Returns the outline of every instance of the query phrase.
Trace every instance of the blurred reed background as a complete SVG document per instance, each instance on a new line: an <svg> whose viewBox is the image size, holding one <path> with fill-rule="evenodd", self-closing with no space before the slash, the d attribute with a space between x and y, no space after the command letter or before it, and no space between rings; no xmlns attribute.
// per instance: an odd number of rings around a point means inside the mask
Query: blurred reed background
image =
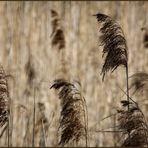
<svg viewBox="0 0 148 148"><path fill-rule="evenodd" d="M84 98L85 97L88 109L89 146L115 146L119 141L115 133L111 132L99 132L102 130L107 130L114 126L114 116L101 121L105 117L113 113L124 93L119 88L126 89L126 84L125 75L124 73L125 69L120 68L112 74L106 76L104 83L102 81L102 76L100 76L101 68L103 63L101 50L99 48L99 26L93 14L100 12L110 16L119 22L125 34L127 40L129 59L129 76L137 72L143 71L148 73L148 47L144 39L146 35L146 30L141 28L148 28L148 2L144 1L137 1L133 2L123 1L116 2L112 1L95 1L79 2L71 1L27 2L5 2L0 2L0 62L3 66L7 74L14 76L8 80L11 100L10 146L32 146L33 113L34 99L35 97L35 146L56 146L59 140L58 135L60 108L60 102L55 91L49 89L53 80L60 78L64 78L75 81L80 81ZM60 20L60 27L62 28L65 38L65 45L61 49L56 46L52 46L52 37L51 35L53 31L51 9L58 13L58 17ZM143 91L143 95L135 95L134 98L139 103L147 118L148 105L148 101L142 99L146 99L147 93ZM0 146L7 146L7 132L0 139Z"/></svg>

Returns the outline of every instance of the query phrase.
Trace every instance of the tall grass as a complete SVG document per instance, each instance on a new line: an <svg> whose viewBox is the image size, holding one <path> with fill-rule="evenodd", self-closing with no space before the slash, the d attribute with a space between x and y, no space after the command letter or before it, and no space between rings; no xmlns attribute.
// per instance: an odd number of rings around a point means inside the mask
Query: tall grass
<svg viewBox="0 0 148 148"><path fill-rule="evenodd" d="M122 131L122 133L121 146L127 147L132 146L141 147L148 146L148 125L146 121L143 113L139 107L137 103L129 102L128 102L124 100L122 102L121 100L122 107L119 111L118 109L118 119L119 129L123 130ZM125 110L125 109L128 104L130 105L130 110ZM130 133L130 137L129 135Z"/></svg>
<svg viewBox="0 0 148 148"><path fill-rule="evenodd" d="M108 16L104 14L99 13L94 16L96 16L99 23L103 23L102 28L101 26L100 30L102 34L100 37L101 39L101 46L103 46L103 58L105 54L106 55L102 70L103 77L103 81L106 73L110 70L113 72L118 66L123 65L126 69L126 84L127 88L126 90L127 100L125 100L121 101L123 108L124 106L124 110L118 110L119 116L118 120L119 124L119 129L125 130L123 132L123 134L127 136L126 137L121 145L122 146L144 146L148 144L147 141L147 130L148 132L147 125L144 115L138 106L138 105L129 95L128 68L127 44L122 29L119 25L118 23L117 23ZM141 73L137 74L135 74L131 77L134 77L133 84L132 82L131 87L135 86L136 90L144 87L144 82L147 81L147 77L148 78L147 74ZM128 110L125 110L126 106Z"/></svg>
<svg viewBox="0 0 148 148"><path fill-rule="evenodd" d="M86 148L87 146L87 128L85 123L87 122L86 117L84 101L82 96L80 92L75 86L75 85L64 80L60 79L57 80L56 79L51 87L56 89L59 90L59 98L61 101L61 108L62 106L61 112L60 123L61 137L59 143L59 145L63 146L67 144L73 143L74 145L78 146L78 143L82 137L86 136Z"/></svg>
<svg viewBox="0 0 148 148"><path fill-rule="evenodd" d="M122 89L125 84L124 77L128 77L128 73L130 74L135 71L143 71L147 72L147 57L146 36L140 28L147 25L147 2L59 2L0 2L0 15L1 19L0 28L0 61L5 68L6 72L11 73L15 79L15 86L10 81L9 88L9 92L12 97L11 109L14 111L9 113L13 119L13 127L11 120L9 131L10 135L8 140L7 127L7 121L0 129L0 145L3 146L18 146L33 146L31 145L44 147L47 146L55 146L58 138L57 134L60 112L61 107L59 103L56 99L57 97L55 91L48 91L48 86L43 85L37 90L38 92L35 98L33 93L34 89L33 84L45 80L51 81L60 77L67 80L68 84L73 79L79 79L82 84L82 91L87 99L88 113L88 117L89 125L86 121L84 125L84 133L89 132L90 136L88 138L85 134L84 138L86 142L85 146L112 146L115 142L113 137L117 137L116 142L120 137L116 133L120 133L121 131L114 133L110 132L100 132L98 133L91 131L90 127L96 126L100 129L105 129L109 127L118 126L115 115L113 125L110 118L99 122L101 119L114 111L114 107L119 104L121 94L117 86L120 85ZM102 59L97 49L103 47L97 45L97 41L96 20L92 17L90 17L98 11L112 17L107 16L105 20L100 22L102 30L106 33L101 32L101 40L98 41L103 45L104 57L105 60L103 64L102 72L104 83L101 82L101 77L98 76L98 70L102 67L101 63ZM143 95L137 97L135 93L135 99L128 94L128 90L138 86L128 87L128 79L126 79L127 87L126 95L134 107L135 103L131 100L137 99L139 103ZM128 138L128 134L123 135L125 142L123 141L118 145L132 145L133 135L129 131L130 139ZM139 105L144 114L147 112L147 105L145 100L143 106ZM146 90L146 80L142 82L145 86L140 88L136 92ZM128 116L136 118L134 114L141 113L137 109ZM126 58L126 43L129 49L129 59ZM132 109L132 105L127 103L126 108ZM54 118L52 118L52 122L48 122L53 113L54 111ZM113 71L115 73L107 76L108 71ZM115 20L119 21L122 27L121 29ZM75 142L71 142L66 145L73 146ZM122 65L125 68L115 70ZM115 29L115 34L109 33ZM44 104L39 107L38 104L39 102ZM77 144L81 144L82 137ZM114 47L107 51L105 47L109 48ZM45 105L43 111L40 107ZM126 36L127 42L124 39L124 35ZM62 87L57 91L61 92ZM126 114L130 113L125 109ZM128 64L124 63L128 59ZM122 71L126 69L126 74ZM117 112L117 116L122 114ZM31 141L34 136L34 142ZM125 34L122 33L123 28ZM88 118L86 116L82 118Z"/></svg>

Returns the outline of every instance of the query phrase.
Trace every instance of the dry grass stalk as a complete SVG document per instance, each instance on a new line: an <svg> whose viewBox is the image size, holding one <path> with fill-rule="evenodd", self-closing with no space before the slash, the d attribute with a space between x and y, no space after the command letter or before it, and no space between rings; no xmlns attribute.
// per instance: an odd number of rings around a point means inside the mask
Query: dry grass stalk
<svg viewBox="0 0 148 148"><path fill-rule="evenodd" d="M36 95L37 87L35 87L34 90L34 96L33 109L33 129L32 134L33 132L32 139L32 147L36 146L35 145L35 125L36 117L35 119L36 115Z"/></svg>
<svg viewBox="0 0 148 148"><path fill-rule="evenodd" d="M128 63L127 46L126 39L125 39L123 31L119 24L110 17L104 14L99 13L94 16L96 16L99 23L102 23L102 27L100 28L100 32L102 33L100 38L101 40L101 46L103 46L103 58L105 54L105 61L103 65L101 74L103 74L103 81L105 76L105 75L108 71L112 71L112 72L120 66L122 65L125 67L126 71L126 87L127 101L128 103L130 99L129 95L129 91L128 72ZM129 113L130 109L130 105L128 104L127 104L127 110ZM128 137L130 140L130 133L128 133Z"/></svg>
<svg viewBox="0 0 148 148"><path fill-rule="evenodd" d="M52 46L57 46L57 47L59 50L65 48L65 39L64 32L61 26L61 21L60 23L61 19L60 21L58 14L55 10L51 10L51 14L52 20L51 25L52 23L52 32L51 36L52 40L51 42Z"/></svg>
<svg viewBox="0 0 148 148"><path fill-rule="evenodd" d="M25 147L29 146L29 145L31 142L31 135L30 137L31 134L29 129L30 121L29 115L27 115L26 118L26 125L25 129L26 127L25 134L23 140L23 146Z"/></svg>
<svg viewBox="0 0 148 148"><path fill-rule="evenodd" d="M148 126L144 116L138 105L136 103L125 101L127 100L123 100L122 102L121 100L122 106L123 107L119 110L118 111L118 117L119 129L123 131L122 135L123 133L124 138L122 138L121 146L135 146L139 147L148 146ZM128 104L130 105L130 109L128 110L125 109Z"/></svg>
<svg viewBox="0 0 148 148"><path fill-rule="evenodd" d="M36 124L37 127L39 126L43 123L42 122L44 123L46 128L45 128L47 132L48 128L48 125L49 123L47 118L45 114L45 105L43 103L39 102L38 101L38 105L40 116L39 115L38 120ZM36 133L37 131L38 127L36 130Z"/></svg>
<svg viewBox="0 0 148 148"><path fill-rule="evenodd" d="M45 114L45 105L42 103L38 102L39 113L37 119L38 117L35 127L35 134L36 136L38 132L39 133L40 130L40 135L39 146L44 147L46 146L46 139L47 133L49 126L49 122Z"/></svg>
<svg viewBox="0 0 148 148"><path fill-rule="evenodd" d="M96 16L99 23L102 23L102 27L100 28L100 32L103 34L100 36L101 42L101 46L103 46L103 58L105 54L106 55L104 64L102 68L103 80L104 78L106 73L111 70L113 72L118 66L123 65L126 67L127 67L127 49L126 40L125 40L123 32L119 24L117 23L108 16L104 14L99 13L94 16Z"/></svg>
<svg viewBox="0 0 148 148"><path fill-rule="evenodd" d="M134 74L130 77L131 79L132 80L129 88L132 89L130 88L134 88L134 94L136 92L140 92L144 90L148 90L148 74L143 72L138 72L140 73L136 73Z"/></svg>
<svg viewBox="0 0 148 148"><path fill-rule="evenodd" d="M57 81L56 79L51 87L52 88L56 88L54 89L59 90L59 98L61 101L61 106L62 108L61 113L60 124L61 134L61 138L59 144L60 145L64 146L66 144L70 144L70 142L78 144L79 140L84 136L86 136L85 130L84 115L84 109L82 97L80 91L76 88L74 84L68 82L62 79L58 79Z"/></svg>

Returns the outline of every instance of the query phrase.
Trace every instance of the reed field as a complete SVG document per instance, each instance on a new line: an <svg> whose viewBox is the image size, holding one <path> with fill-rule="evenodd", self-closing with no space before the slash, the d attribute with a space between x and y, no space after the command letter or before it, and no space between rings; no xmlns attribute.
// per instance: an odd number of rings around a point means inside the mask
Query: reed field
<svg viewBox="0 0 148 148"><path fill-rule="evenodd" d="M0 4L0 147L60 147L69 146L74 147L81 146L85 147L134 146L143 147L148 146L148 66L148 1L53 1L15 1L1 1Z"/></svg>

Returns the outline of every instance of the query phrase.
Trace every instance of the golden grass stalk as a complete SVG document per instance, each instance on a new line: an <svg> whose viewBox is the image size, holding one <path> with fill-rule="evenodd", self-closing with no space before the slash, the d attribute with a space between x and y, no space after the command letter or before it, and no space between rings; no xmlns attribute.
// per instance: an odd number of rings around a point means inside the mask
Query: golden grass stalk
<svg viewBox="0 0 148 148"><path fill-rule="evenodd" d="M84 119L85 110L84 112L84 105L83 98L81 95L80 91L76 88L74 84L70 83L65 80L61 79L56 79L51 87L52 88L56 88L54 89L59 90L59 98L61 101L61 105L62 109L61 111L60 122L61 136L59 144L60 145L65 146L63 145L73 143L78 144L79 140L84 136L86 136L86 130L85 123L83 122L87 121Z"/></svg>

